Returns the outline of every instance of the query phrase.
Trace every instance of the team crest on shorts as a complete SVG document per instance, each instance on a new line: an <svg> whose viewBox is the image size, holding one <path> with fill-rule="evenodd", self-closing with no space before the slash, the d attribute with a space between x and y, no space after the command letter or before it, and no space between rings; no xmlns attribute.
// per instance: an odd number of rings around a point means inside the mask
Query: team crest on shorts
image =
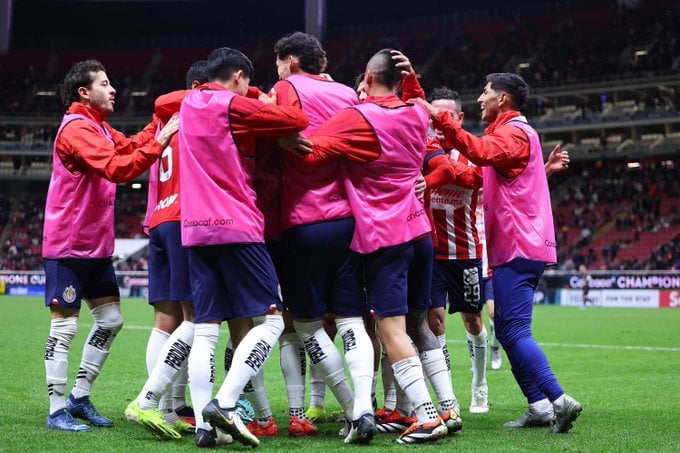
<svg viewBox="0 0 680 453"><path fill-rule="evenodd" d="M73 303L76 299L76 292L75 288L71 285L67 287L66 287L63 292L62 297L65 303Z"/></svg>
<svg viewBox="0 0 680 453"><path fill-rule="evenodd" d="M474 267L473 268L463 269L463 279L465 285L472 285L479 284L480 280L479 277L478 268Z"/></svg>

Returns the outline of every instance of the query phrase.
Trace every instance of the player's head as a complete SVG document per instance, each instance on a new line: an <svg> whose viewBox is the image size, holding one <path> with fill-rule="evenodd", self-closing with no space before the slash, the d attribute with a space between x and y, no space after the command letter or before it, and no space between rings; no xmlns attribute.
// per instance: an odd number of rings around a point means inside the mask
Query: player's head
<svg viewBox="0 0 680 453"><path fill-rule="evenodd" d="M208 81L207 68L207 60L198 60L191 65L188 70L186 76L186 85L187 89L195 88L200 85Z"/></svg>
<svg viewBox="0 0 680 453"><path fill-rule="evenodd" d="M396 66L392 56L393 49L386 48L379 51L370 58L366 67L365 78L367 92L370 96L370 92L373 87L379 86L395 92L399 89L402 80L401 69Z"/></svg>
<svg viewBox="0 0 680 453"><path fill-rule="evenodd" d="M222 47L212 51L208 57L207 64L207 72L208 80L214 82L221 84L231 91L243 95L247 94L248 85L254 74L254 69L252 63L248 57L238 50L226 47Z"/></svg>
<svg viewBox="0 0 680 453"><path fill-rule="evenodd" d="M367 95L365 89L365 73L360 73L355 79L353 87L360 101L366 100Z"/></svg>
<svg viewBox="0 0 680 453"><path fill-rule="evenodd" d="M110 83L106 74L105 68L99 61L93 60L86 60L74 64L69 70L65 76L60 88L61 99L67 107L73 102L80 102L92 108L105 117L109 114L113 112L116 91Z"/></svg>
<svg viewBox="0 0 680 453"><path fill-rule="evenodd" d="M299 72L303 72L311 74L318 74L324 71L327 64L326 54L317 38L313 35L301 32L295 32L279 39L274 46L274 51L276 55L276 61L277 71L280 79L284 79L293 74Z"/></svg>
<svg viewBox="0 0 680 453"><path fill-rule="evenodd" d="M477 100L482 110L482 120L488 122L492 122L502 113L513 110L519 110L524 106L529 94L529 87L522 77L513 73L493 73L486 76L486 84L482 93Z"/></svg>
<svg viewBox="0 0 680 453"><path fill-rule="evenodd" d="M428 99L431 105L440 111L449 111L453 120L459 123L463 122L464 114L462 111L462 103L458 92L445 87L434 88Z"/></svg>

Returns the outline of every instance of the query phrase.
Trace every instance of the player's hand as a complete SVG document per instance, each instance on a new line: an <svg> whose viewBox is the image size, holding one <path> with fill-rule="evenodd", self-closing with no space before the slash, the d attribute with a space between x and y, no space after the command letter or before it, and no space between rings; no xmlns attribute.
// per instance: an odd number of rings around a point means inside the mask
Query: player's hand
<svg viewBox="0 0 680 453"><path fill-rule="evenodd" d="M439 110L434 107L429 103L425 100L421 98L413 98L408 101L411 102L417 103L421 105L427 110L429 114L432 118L436 117L439 112Z"/></svg>
<svg viewBox="0 0 680 453"><path fill-rule="evenodd" d="M549 156L548 160L545 165L546 174L549 176L554 173L564 171L568 168L570 161L569 155L567 150L562 150L559 144L554 147Z"/></svg>
<svg viewBox="0 0 680 453"><path fill-rule="evenodd" d="M263 93L260 95L258 99L262 102L266 104L274 104L274 106L277 102L277 94L273 87L268 95Z"/></svg>
<svg viewBox="0 0 680 453"><path fill-rule="evenodd" d="M415 71L409 59L401 52L397 50L392 50L392 60L395 61L395 66L401 70L402 77L407 77L413 75Z"/></svg>
<svg viewBox="0 0 680 453"><path fill-rule="evenodd" d="M277 144L281 147L287 151L300 158L304 158L308 154L312 153L312 143L305 138L305 137L298 133L298 134L289 136L281 137L277 140Z"/></svg>
<svg viewBox="0 0 680 453"><path fill-rule="evenodd" d="M178 116L173 116L167 123L160 132L156 139L164 149L169 142L171 138L178 130L180 122Z"/></svg>
<svg viewBox="0 0 680 453"><path fill-rule="evenodd" d="M414 186L416 195L419 200L423 200L424 199L424 195L427 187L426 181L422 174L420 174L417 179Z"/></svg>

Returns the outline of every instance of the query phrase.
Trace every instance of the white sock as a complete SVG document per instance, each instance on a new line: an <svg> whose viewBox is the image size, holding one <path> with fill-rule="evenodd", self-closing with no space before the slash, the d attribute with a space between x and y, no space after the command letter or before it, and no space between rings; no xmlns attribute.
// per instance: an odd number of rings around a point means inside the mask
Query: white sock
<svg viewBox="0 0 680 453"><path fill-rule="evenodd" d="M563 393L554 401L552 403L554 409L560 409L560 410L564 408L565 400L565 396L567 396Z"/></svg>
<svg viewBox="0 0 680 453"><path fill-rule="evenodd" d="M323 379L323 377L318 367L310 362L309 365L310 375L309 379L310 395L310 405L323 409L325 405L325 395L326 385Z"/></svg>
<svg viewBox="0 0 680 453"><path fill-rule="evenodd" d="M46 343L44 354L44 359L50 407L49 412L51 414L66 407L65 394L67 381L68 365L68 355L72 341L77 331L78 317L69 317L65 318L57 318L51 319L49 334Z"/></svg>
<svg viewBox="0 0 680 453"><path fill-rule="evenodd" d="M94 324L86 341L83 350L81 362L72 392L72 396L77 399L82 397L89 396L92 384L99 374L104 363L108 356L110 347L117 334L121 329L123 325L123 321L119 303L115 302L96 307L91 310Z"/></svg>
<svg viewBox="0 0 680 453"><path fill-rule="evenodd" d="M558 400L562 405L564 401L564 394L559 398L552 403L551 403L547 397L543 399L530 404L529 405L530 409L536 412L545 412L550 409L552 404L558 403ZM560 398L562 398L561 402Z"/></svg>
<svg viewBox="0 0 680 453"><path fill-rule="evenodd" d="M166 395L167 399L162 410L173 409L171 386L188 359L194 339L194 322L183 321L168 338L159 355L159 359L156 364L137 398L140 409L152 409L159 408L159 400Z"/></svg>
<svg viewBox="0 0 680 453"><path fill-rule="evenodd" d="M500 344L495 334L495 324L493 319L489 319L490 333L490 343L491 347L495 348L499 348Z"/></svg>
<svg viewBox="0 0 680 453"><path fill-rule="evenodd" d="M186 397L186 389L188 381L188 360L187 360L177 374L176 380L173 383L171 391L172 392L173 408L175 411L187 406Z"/></svg>
<svg viewBox="0 0 680 453"><path fill-rule="evenodd" d="M202 413L203 408L209 403L212 398L213 388L215 377L215 353L219 337L220 329L220 324L203 323L195 324L195 332L194 341L191 352L188 359L188 370L190 391L196 422L196 427L208 430L213 428L203 420Z"/></svg>
<svg viewBox="0 0 680 453"><path fill-rule="evenodd" d="M235 350L231 367L216 395L220 407L226 408L234 407L243 389L249 380L254 377L266 361L272 348L276 343L283 330L284 323L281 315L266 315L263 323L252 328L242 340Z"/></svg>
<svg viewBox="0 0 680 453"><path fill-rule="evenodd" d="M434 421L438 415L436 410L433 405L424 379L423 370L420 360L416 355L396 362L392 366L395 380L405 394L407 398L414 406L418 422L423 423Z"/></svg>
<svg viewBox="0 0 680 453"><path fill-rule="evenodd" d="M291 333L282 335L279 340L280 346L280 364L285 383L288 400L289 409L304 409L305 377L306 357L302 343L297 333Z"/></svg>
<svg viewBox="0 0 680 453"><path fill-rule="evenodd" d="M397 389L395 385L394 377L392 367L389 359L384 350L381 357L381 375L383 384L384 396L384 408L388 410L394 410L397 405Z"/></svg>
<svg viewBox="0 0 680 453"><path fill-rule="evenodd" d="M428 378L433 388L439 404L439 409L442 413L453 407L455 398L449 370L447 368L444 354L442 349L438 348L429 351L421 352L419 356L424 373Z"/></svg>
<svg viewBox="0 0 680 453"><path fill-rule="evenodd" d="M170 335L170 334L154 327L150 334L148 342L147 341L146 357L147 375L151 375L160 355L161 350L165 344Z"/></svg>
<svg viewBox="0 0 680 453"><path fill-rule="evenodd" d="M472 367L473 374L472 383L472 387L478 387L487 383L486 378L487 345L487 333L485 328L483 327L481 332L477 335L471 335L468 331L467 336L467 341Z"/></svg>
<svg viewBox="0 0 680 453"><path fill-rule="evenodd" d="M395 394L395 401L393 409L398 411L401 415L410 417L412 414L414 409L413 405L408 398L402 389L394 382Z"/></svg>
<svg viewBox="0 0 680 453"><path fill-rule="evenodd" d="M266 392L263 373L264 369L260 368L259 370L250 380L244 391L246 397L253 407L256 418L261 419L269 418L272 416L272 412Z"/></svg>
<svg viewBox="0 0 680 453"><path fill-rule="evenodd" d="M343 341L345 358L353 385L354 393L354 400L352 420L358 420L360 416L366 413L373 414L372 399L372 387L374 372L373 345L365 329L364 323L361 317L336 318L336 323L338 334Z"/></svg>
<svg viewBox="0 0 680 453"><path fill-rule="evenodd" d="M340 404L346 417L351 420L353 413L353 396L347 380L342 359L338 351L333 342L325 331L320 320L311 322L302 322L294 321L294 326L304 345L311 362L318 367L319 371L324 378L324 382L328 385Z"/></svg>
<svg viewBox="0 0 680 453"><path fill-rule="evenodd" d="M170 391L166 391L162 396L158 404L158 410L163 414L166 424L171 426L175 424L179 419L178 415L174 412L172 397Z"/></svg>

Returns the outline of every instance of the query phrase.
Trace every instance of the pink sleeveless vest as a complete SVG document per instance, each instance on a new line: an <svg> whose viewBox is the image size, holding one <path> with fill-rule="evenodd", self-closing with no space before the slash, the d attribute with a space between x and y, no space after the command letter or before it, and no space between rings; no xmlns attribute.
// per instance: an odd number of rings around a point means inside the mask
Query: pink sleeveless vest
<svg viewBox="0 0 680 453"><path fill-rule="evenodd" d="M231 134L229 114L231 101L236 95L228 90L194 90L183 99L180 111L180 159L181 227L182 245L187 246L217 245L239 243L263 243L264 218L256 206L256 197L253 185L255 159L241 155Z"/></svg>
<svg viewBox="0 0 680 453"><path fill-rule="evenodd" d="M285 230L294 226L352 216L345 189L339 175L339 161L318 167L311 173L305 173L298 170L291 160L298 159L288 153L283 153L282 165L283 171L283 188L281 198L282 209L281 229ZM309 136L323 123L342 109L358 104L358 99L353 89L339 83L322 81L303 75L294 75L285 79L295 87L302 109L309 118L309 125L302 135Z"/></svg>
<svg viewBox="0 0 680 453"><path fill-rule="evenodd" d="M69 258L107 258L112 256L114 249L114 205L116 189L115 184L89 170L73 175L63 164L57 153L55 140L55 147L53 153L53 168L46 201L42 253L43 257L48 259ZM100 134L108 139L113 147L113 140L104 131L100 125L81 114L66 114L57 133L57 138L68 123L75 120L83 120L91 124Z"/></svg>
<svg viewBox="0 0 680 453"><path fill-rule="evenodd" d="M550 195L542 157L542 150L538 135L535 130L524 121L513 118L506 126L517 127L525 132L530 142L530 159L524 171L514 178L506 178L490 167L483 167L483 185L484 213L489 264L493 268L507 263L516 258L522 258L552 264L556 263L556 247Z"/></svg>
<svg viewBox="0 0 680 453"><path fill-rule="evenodd" d="M381 154L377 160L361 165L347 163L343 167L348 177L345 184L347 192L356 222L351 248L359 253L367 254L382 248L406 243L432 230L423 203L416 198L414 188L415 182L420 173L426 150L428 120L426 111L418 106L408 104L398 108L385 108L373 103L365 103L355 107L366 119L374 129L381 147Z"/></svg>

